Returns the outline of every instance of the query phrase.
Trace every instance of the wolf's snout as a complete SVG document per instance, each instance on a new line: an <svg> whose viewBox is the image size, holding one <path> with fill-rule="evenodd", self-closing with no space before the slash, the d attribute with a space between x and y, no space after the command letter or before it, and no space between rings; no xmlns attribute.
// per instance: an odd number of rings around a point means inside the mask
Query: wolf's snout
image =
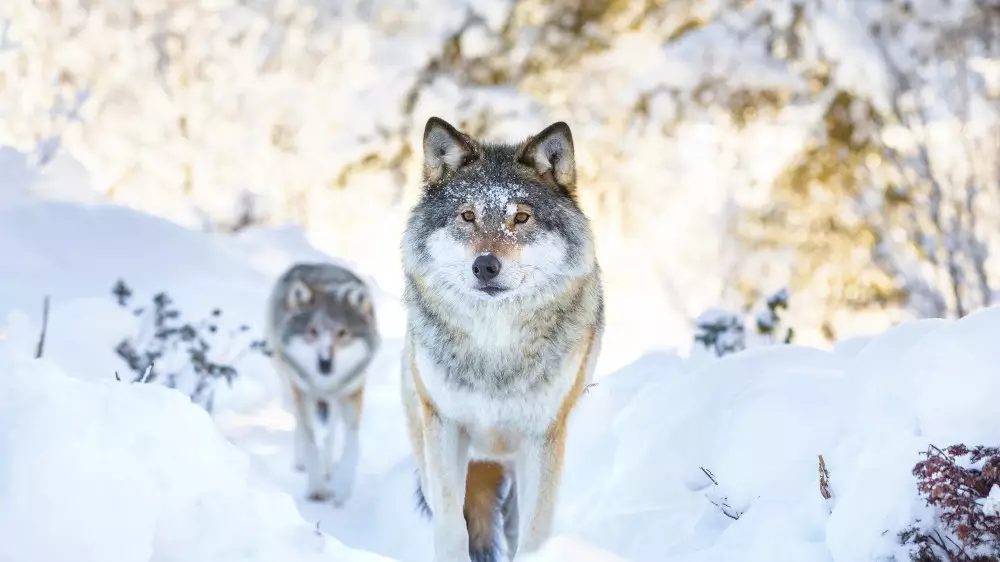
<svg viewBox="0 0 1000 562"><path fill-rule="evenodd" d="M332 359L318 359L318 369L321 374L329 374L332 370Z"/></svg>
<svg viewBox="0 0 1000 562"><path fill-rule="evenodd" d="M472 269L476 278L483 282L487 282L495 278L499 273L501 268L501 264L498 258L492 254L485 254L476 258L473 263Z"/></svg>

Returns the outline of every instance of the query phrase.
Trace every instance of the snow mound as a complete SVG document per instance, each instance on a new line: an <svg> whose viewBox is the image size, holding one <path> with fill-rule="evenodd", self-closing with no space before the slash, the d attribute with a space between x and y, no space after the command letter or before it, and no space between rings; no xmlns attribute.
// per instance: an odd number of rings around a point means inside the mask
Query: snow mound
<svg viewBox="0 0 1000 562"><path fill-rule="evenodd" d="M788 345L756 348L706 363L642 359L633 366L607 376L585 396L572 418L559 533L578 537L626 559L642 561L779 560L849 562L908 557L896 534L918 519L928 519L934 514L918 496L912 470L928 445L1000 443L1000 410L994 407L1000 388L995 366L1000 363L1000 350L993 341L1000 330L1000 308L989 308L958 321L926 320L902 324L851 349L832 352ZM831 498L826 500L820 492L819 455L830 473Z"/></svg>
<svg viewBox="0 0 1000 562"><path fill-rule="evenodd" d="M46 360L34 360L0 342L0 426L7 431L0 432L0 493L0 560L104 562L190 562L321 561L325 560L376 561L382 558L351 551L314 531L298 514L293 501L283 493L250 478L248 457L221 435L208 415L177 392L153 385L131 384L112 381L88 382L72 379Z"/></svg>

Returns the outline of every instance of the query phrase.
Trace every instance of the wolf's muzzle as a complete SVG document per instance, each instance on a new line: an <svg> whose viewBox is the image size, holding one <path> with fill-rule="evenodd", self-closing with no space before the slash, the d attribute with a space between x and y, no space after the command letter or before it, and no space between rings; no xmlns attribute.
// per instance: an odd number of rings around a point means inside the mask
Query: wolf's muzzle
<svg viewBox="0 0 1000 562"><path fill-rule="evenodd" d="M319 359L317 367L320 373L325 375L331 373L332 369L333 363L332 359Z"/></svg>

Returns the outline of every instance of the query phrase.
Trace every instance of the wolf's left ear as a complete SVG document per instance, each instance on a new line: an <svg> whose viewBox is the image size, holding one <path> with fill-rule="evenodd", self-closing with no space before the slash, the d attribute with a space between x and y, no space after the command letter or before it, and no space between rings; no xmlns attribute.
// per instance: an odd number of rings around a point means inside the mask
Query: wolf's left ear
<svg viewBox="0 0 1000 562"><path fill-rule="evenodd" d="M572 134L568 125L561 121L550 125L536 135L529 138L522 147L518 155L518 162L530 166L547 181L561 188L571 196L575 195L576 184L575 158Z"/></svg>
<svg viewBox="0 0 1000 562"><path fill-rule="evenodd" d="M461 132L445 121L437 117L432 117L426 122L423 138L424 166L424 181L430 184L439 180L450 171L457 171L473 162L479 157L481 150L480 146L469 136Z"/></svg>
<svg viewBox="0 0 1000 562"><path fill-rule="evenodd" d="M287 308L291 311L296 311L307 305L312 301L313 293L307 284L301 280L296 279L289 288L287 296Z"/></svg>

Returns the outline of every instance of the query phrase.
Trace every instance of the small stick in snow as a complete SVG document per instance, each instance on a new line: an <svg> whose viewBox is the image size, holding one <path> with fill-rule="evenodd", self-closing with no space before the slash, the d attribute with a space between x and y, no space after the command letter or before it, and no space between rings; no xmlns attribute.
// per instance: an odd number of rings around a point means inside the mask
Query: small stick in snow
<svg viewBox="0 0 1000 562"><path fill-rule="evenodd" d="M36 352L35 358L41 358L43 354L45 338L47 331L47 326L49 311L49 296L46 295L43 302L43 313L41 333Z"/></svg>
<svg viewBox="0 0 1000 562"><path fill-rule="evenodd" d="M151 362L147 367L139 381L141 383L145 383L148 379L151 373L151 372L153 365Z"/></svg>
<svg viewBox="0 0 1000 562"><path fill-rule="evenodd" d="M699 467L702 472L712 481L714 485L718 486L718 482L712 473L708 470L703 467Z"/></svg>
<svg viewBox="0 0 1000 562"><path fill-rule="evenodd" d="M719 508L724 515L734 520L738 520L742 514L742 513L734 509L727 503L726 498L722 498L722 500L717 502L718 501L709 500L712 504Z"/></svg>
<svg viewBox="0 0 1000 562"><path fill-rule="evenodd" d="M819 462L820 492L824 499L829 499L833 496L830 490L829 481L830 475L827 469L822 455L818 455Z"/></svg>

